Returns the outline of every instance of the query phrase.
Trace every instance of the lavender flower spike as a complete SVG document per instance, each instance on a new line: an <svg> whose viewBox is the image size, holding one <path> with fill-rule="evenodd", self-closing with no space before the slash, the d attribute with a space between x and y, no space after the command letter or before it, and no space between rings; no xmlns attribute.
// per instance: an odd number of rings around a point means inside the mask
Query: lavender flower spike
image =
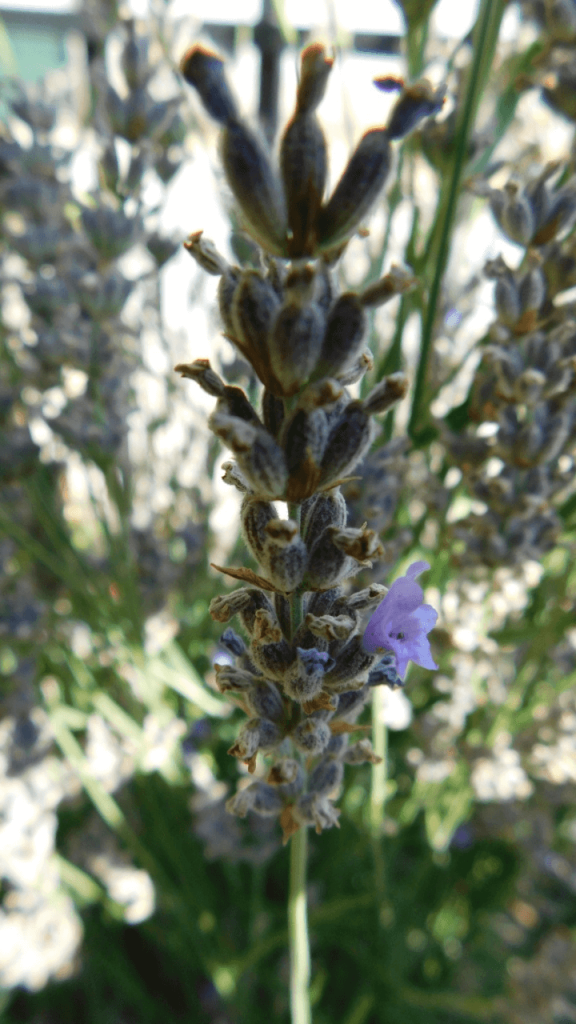
<svg viewBox="0 0 576 1024"><path fill-rule="evenodd" d="M405 575L395 581L367 624L363 639L364 649L371 654L384 649L392 651L396 658L396 671L403 679L409 659L424 668L433 669L439 668L432 659L427 633L434 627L438 613L429 605L423 603L423 591L414 578L431 567L424 561L417 561L410 565Z"/></svg>

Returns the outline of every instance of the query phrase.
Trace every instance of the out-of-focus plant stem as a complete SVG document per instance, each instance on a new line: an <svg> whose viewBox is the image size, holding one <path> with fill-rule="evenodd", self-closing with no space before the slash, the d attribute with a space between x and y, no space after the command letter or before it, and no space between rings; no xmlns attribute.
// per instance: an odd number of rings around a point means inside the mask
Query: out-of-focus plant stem
<svg viewBox="0 0 576 1024"><path fill-rule="evenodd" d="M436 221L432 231L427 263L434 267L434 271L423 324L419 363L416 376L409 427L409 433L415 439L420 425L425 388L427 368L441 285L448 257L462 174L464 169L469 138L473 127L480 97L487 80L492 64L504 7L504 0L481 0L478 16L473 35L473 56L465 99L457 126L454 160L452 170L440 192Z"/></svg>
<svg viewBox="0 0 576 1024"><path fill-rule="evenodd" d="M306 882L307 854L307 829L304 825L290 839L290 882L288 908L289 945L290 959L290 986L291 1018L292 1024L310 1024L311 1016L309 992L310 974L310 959L307 917Z"/></svg>
<svg viewBox="0 0 576 1024"><path fill-rule="evenodd" d="M375 687L372 696L372 742L375 755L381 758L380 762L371 766L370 823L372 837L376 894L380 905L386 896L386 866L383 842L386 803L387 773L388 733L383 714L384 706L384 687Z"/></svg>

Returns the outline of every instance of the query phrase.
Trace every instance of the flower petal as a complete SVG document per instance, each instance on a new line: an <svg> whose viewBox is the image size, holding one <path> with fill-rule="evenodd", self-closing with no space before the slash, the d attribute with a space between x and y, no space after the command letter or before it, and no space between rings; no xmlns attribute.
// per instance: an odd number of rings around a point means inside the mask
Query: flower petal
<svg viewBox="0 0 576 1024"><path fill-rule="evenodd" d="M410 657L416 664L424 668L431 669L438 669L438 665L434 661L432 657L429 641L425 635L421 635L412 645Z"/></svg>
<svg viewBox="0 0 576 1024"><path fill-rule="evenodd" d="M438 617L437 611L431 606L427 604L424 604L413 612L413 617L417 619L422 630L427 633L434 627Z"/></svg>
<svg viewBox="0 0 576 1024"><path fill-rule="evenodd" d="M421 560L411 564L406 571L405 577L409 579L413 579L422 573L422 572L430 569L429 563L423 560Z"/></svg>

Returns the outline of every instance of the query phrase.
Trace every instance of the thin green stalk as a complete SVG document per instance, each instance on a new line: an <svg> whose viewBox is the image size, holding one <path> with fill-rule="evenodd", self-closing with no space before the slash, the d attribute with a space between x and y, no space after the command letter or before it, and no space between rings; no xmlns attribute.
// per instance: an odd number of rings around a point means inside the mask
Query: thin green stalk
<svg viewBox="0 0 576 1024"><path fill-rule="evenodd" d="M386 868L383 844L386 806L387 784L387 774L388 734L383 714L384 708L384 687L374 687L372 697L372 740L374 752L382 761L371 765L370 822L372 835L375 879L375 888L380 904L385 897L386 883Z"/></svg>
<svg viewBox="0 0 576 1024"><path fill-rule="evenodd" d="M310 975L310 959L307 917L306 882L307 854L307 827L301 827L290 839L290 882L288 908L289 945L290 959L290 995L292 1024L311 1024L311 1013L309 993Z"/></svg>
<svg viewBox="0 0 576 1024"><path fill-rule="evenodd" d="M482 0L473 36L474 53L465 100L456 135L455 153L451 176L441 194L438 207L440 218L438 222L438 232L433 231L433 237L438 239L437 253L431 253L431 262L435 267L423 326L419 362L416 378L408 433L415 437L419 423L425 388L428 362L441 285L449 254L452 229L455 217L461 179L465 164L469 138L474 122L480 96L490 70L504 8L503 0Z"/></svg>

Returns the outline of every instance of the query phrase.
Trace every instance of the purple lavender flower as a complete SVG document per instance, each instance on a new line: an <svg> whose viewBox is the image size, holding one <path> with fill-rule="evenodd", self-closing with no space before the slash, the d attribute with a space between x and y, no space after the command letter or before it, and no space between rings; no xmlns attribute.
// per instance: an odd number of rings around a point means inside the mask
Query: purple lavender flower
<svg viewBox="0 0 576 1024"><path fill-rule="evenodd" d="M423 603L423 591L414 578L431 567L424 561L418 561L411 564L403 577L396 580L368 622L363 639L364 649L371 654L383 650L391 650L396 656L396 669L399 676L403 678L409 659L424 668L433 669L439 668L432 659L427 633L434 627L438 613L429 605Z"/></svg>

